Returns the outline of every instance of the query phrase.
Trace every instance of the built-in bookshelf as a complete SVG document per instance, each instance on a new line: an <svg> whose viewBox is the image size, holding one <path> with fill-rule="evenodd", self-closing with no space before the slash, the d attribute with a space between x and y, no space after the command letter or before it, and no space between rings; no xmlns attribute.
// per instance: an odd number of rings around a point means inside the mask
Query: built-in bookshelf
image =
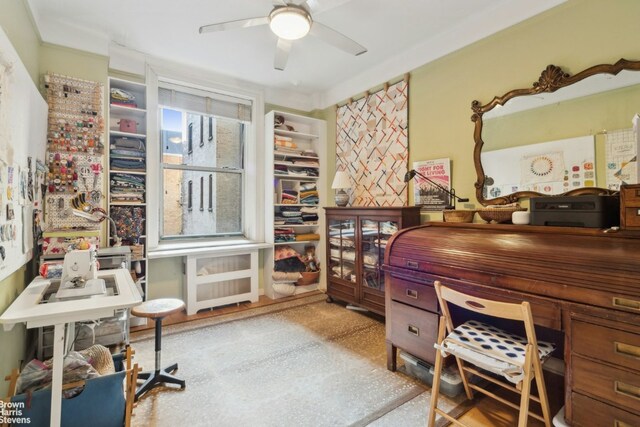
<svg viewBox="0 0 640 427"><path fill-rule="evenodd" d="M271 110L266 116L265 121L266 166L267 176L265 192L266 196L266 221L265 230L267 243L273 244L271 250L266 251L264 266L264 294L273 299L308 292L322 287L325 282L325 266L323 260L325 252L324 239L324 220L320 210L326 201L325 176L326 122L318 119ZM302 267L296 258L305 263L305 271L299 271ZM309 253L314 253L315 260L310 260ZM314 264L319 264L319 271L312 271L318 266Z"/></svg>

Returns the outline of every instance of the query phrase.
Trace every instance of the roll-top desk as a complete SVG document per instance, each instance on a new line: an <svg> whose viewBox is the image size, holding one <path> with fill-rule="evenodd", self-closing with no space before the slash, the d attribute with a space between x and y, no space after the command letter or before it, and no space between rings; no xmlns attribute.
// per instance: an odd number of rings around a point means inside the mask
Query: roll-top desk
<svg viewBox="0 0 640 427"><path fill-rule="evenodd" d="M514 302L526 300L531 303L535 324L564 333L564 352L565 370L565 417L572 426L640 426L640 233L623 231L605 233L601 230L552 227L448 223L431 223L399 231L388 243L383 267L386 272L386 330L388 369L396 369L396 349L400 348L431 363L435 360L434 343L437 335L438 307L433 286L434 280L464 292L491 299Z"/></svg>

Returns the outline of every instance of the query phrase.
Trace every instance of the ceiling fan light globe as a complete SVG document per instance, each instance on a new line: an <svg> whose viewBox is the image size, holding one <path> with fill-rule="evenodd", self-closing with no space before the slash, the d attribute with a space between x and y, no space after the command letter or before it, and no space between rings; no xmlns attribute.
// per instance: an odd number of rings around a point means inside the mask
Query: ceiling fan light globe
<svg viewBox="0 0 640 427"><path fill-rule="evenodd" d="M275 10L271 15L269 25L272 31L280 38L287 40L297 40L307 35L311 27L311 20L308 14L302 9L288 7Z"/></svg>

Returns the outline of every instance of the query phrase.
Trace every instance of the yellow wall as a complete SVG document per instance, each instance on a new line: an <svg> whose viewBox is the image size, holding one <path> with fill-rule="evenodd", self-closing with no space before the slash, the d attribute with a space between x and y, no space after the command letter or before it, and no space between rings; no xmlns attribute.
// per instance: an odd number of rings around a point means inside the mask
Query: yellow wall
<svg viewBox="0 0 640 427"><path fill-rule="evenodd" d="M497 95L501 95L514 88L529 87L548 64L556 64L572 74L599 63L612 63L621 58L640 60L640 47L637 42L640 38L640 0L616 0L608 2L589 0L569 0L567 3L419 68L411 71L409 102L409 130L410 162L448 157L452 160L453 186L459 195L475 201L474 183L476 179L472 153L474 148L471 102L476 99L484 104ZM335 110L329 108L323 111L323 118L329 122L329 158L335 155L335 125ZM441 220L440 213L423 216L423 220ZM414 199L410 192L410 205Z"/></svg>
<svg viewBox="0 0 640 427"><path fill-rule="evenodd" d="M38 84L39 74L38 68L39 60L39 39L32 23L25 1L21 0L0 1L0 25L13 45L36 85ZM6 332L0 327L0 397L6 396L8 383L2 380L14 368L18 368L25 356L26 344L26 327L21 324L14 327L11 331ZM22 268L0 282L0 314L11 304L24 288L28 280L26 276L26 267Z"/></svg>

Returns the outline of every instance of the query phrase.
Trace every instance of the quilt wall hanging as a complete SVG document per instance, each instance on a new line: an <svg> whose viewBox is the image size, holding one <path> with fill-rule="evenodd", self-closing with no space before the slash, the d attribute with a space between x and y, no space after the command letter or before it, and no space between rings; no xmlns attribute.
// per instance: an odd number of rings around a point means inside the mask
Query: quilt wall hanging
<svg viewBox="0 0 640 427"><path fill-rule="evenodd" d="M408 164L408 102L409 78L405 75L405 79L392 85L385 84L383 89L337 108L336 170L343 170L347 171L354 186L351 190L347 190L350 194L351 206L406 206L408 202L407 184L403 180Z"/></svg>

